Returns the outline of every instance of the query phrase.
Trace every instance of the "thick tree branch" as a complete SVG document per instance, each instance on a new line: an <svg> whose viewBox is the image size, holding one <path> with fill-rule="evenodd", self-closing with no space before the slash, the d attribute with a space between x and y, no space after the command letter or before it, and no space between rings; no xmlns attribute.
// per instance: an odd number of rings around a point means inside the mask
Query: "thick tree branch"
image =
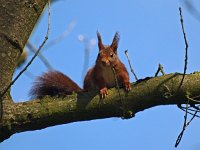
<svg viewBox="0 0 200 150"><path fill-rule="evenodd" d="M185 75L185 81L180 90L176 93L182 78L182 74L170 74L159 77L156 77L145 80L140 80L136 83L132 85L132 89L130 93L126 94L123 90L120 90L122 96L124 96L124 102L122 107L122 105L118 95L117 89L113 89L109 90L109 94L104 101L104 104L99 105L99 96L94 93L83 93L79 95L75 94L61 98L49 97L48 96L40 100L33 100L21 103L11 104L5 109L5 115L3 121L3 125L0 129L0 142L8 138L13 134L20 132L34 130L42 129L51 126L73 122L80 121L98 119L114 117L118 117L129 118L133 117L136 113L152 107L160 105L183 104L187 103L187 96L195 97L200 95L200 73L193 73L195 74ZM121 109L126 108L126 111ZM123 116L125 111L126 116Z"/></svg>

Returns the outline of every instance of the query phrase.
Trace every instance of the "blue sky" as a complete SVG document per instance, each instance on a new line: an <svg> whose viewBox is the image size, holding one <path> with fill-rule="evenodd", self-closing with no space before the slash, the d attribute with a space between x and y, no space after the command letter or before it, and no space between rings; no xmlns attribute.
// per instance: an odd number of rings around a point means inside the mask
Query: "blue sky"
<svg viewBox="0 0 200 150"><path fill-rule="evenodd" d="M178 9L183 3L179 1L169 0L153 0L149 1L139 0L108 0L95 1L89 0L84 1L78 0L60 0L52 5L51 12L51 30L48 42L62 34L70 23L74 22L75 26L68 36L61 41L42 51L43 54L53 67L55 69L63 72L69 76L82 87L82 79L81 77L84 59L84 44L78 40L79 35L83 35L89 39L96 39L96 30L100 31L104 44L110 44L116 31L120 32L120 39L118 51L119 56L130 72L126 58L124 54L124 50L128 49L132 64L138 77L143 78L147 76L154 76L159 62L163 65L166 73L183 72L185 46L181 28L179 13ZM44 149L53 150L57 149L62 150L66 149L75 150L81 149L94 150L109 150L113 149L117 150L126 149L155 150L160 149L164 150L175 149L174 144L178 135L182 128L184 113L175 106L159 106L144 111L137 114L134 118L127 120L116 118L79 122L56 126L41 130L21 133L13 135L12 137L0 144L0 150L16 150L14 149L27 150ZM182 7L185 29L189 45L189 57L187 74L200 70L199 56L200 54L199 50L200 46L199 40L200 30L200 22L197 20L184 7ZM181 150L186 149L195 150L200 148L199 119L195 119L187 129L177 150ZM13 99L17 102L29 99L28 94L33 80L24 74L14 85L11 92ZM29 39L37 48L44 38L47 28L47 12L45 11ZM47 70L47 69L38 57L31 65L28 70L32 75L36 76L40 75ZM95 62L98 50L97 45L95 45L90 49L89 66L91 67ZM200 10L200 2L193 0L196 7ZM131 82L135 81L131 73ZM20 71L18 70L15 75Z"/></svg>

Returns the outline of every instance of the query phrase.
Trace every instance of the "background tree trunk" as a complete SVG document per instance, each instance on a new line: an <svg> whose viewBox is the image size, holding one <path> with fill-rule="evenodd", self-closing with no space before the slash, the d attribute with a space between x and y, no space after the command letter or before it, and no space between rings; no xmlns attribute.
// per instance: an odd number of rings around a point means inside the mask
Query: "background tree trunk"
<svg viewBox="0 0 200 150"><path fill-rule="evenodd" d="M11 81L16 64L16 61L21 53L34 27L47 2L47 0L39 0L37 1L33 0L29 1L25 0L18 0L14 1L10 0L1 0L0 11L0 42L1 40L0 49L0 92L3 93L3 92L7 87ZM5 116L13 112L7 112L8 109L13 102L11 97L10 94L10 90L8 90L8 92L1 99L1 104L0 102L1 107L0 112L1 119L0 124L0 134L5 138L7 137L7 133L4 133L3 127L5 122L4 121Z"/></svg>

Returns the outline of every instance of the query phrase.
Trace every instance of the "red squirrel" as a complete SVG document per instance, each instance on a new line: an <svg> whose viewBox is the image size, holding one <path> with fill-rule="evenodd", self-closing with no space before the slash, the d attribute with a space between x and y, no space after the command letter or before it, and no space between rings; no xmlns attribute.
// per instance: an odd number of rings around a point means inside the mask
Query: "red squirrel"
<svg viewBox="0 0 200 150"><path fill-rule="evenodd" d="M126 92L131 90L131 86L129 80L129 75L126 68L123 63L122 63L118 57L117 52L118 45L119 39L119 35L117 31L110 46L108 46L103 44L102 41L101 36L99 32L97 32L98 43L99 51L96 61L96 64L90 69L89 70L86 75L84 81L83 89L82 89L73 81L67 76L62 73L58 71L50 71L37 78L37 79L32 88L30 92L30 95L34 98L41 98L46 95L54 96L59 95L68 95L72 93L73 92L80 93L78 92L89 91L96 89L100 91L101 98L106 98L104 97L108 94L107 90L108 88L117 87L117 83L121 88L121 86L125 88ZM114 73L113 71L114 68Z"/></svg>

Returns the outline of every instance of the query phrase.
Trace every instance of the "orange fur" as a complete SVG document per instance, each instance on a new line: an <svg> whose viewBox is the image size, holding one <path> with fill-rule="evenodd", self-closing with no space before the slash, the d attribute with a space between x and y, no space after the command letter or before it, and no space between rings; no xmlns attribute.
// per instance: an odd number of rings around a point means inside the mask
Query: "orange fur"
<svg viewBox="0 0 200 150"><path fill-rule="evenodd" d="M87 73L84 80L84 85L82 90L75 82L74 82L67 76L60 72L56 71L54 71L48 72L37 78L37 79L30 92L30 93L33 97L40 98L46 95L50 95L50 96L71 94L73 91L76 92L89 91L94 89L98 89L100 92L102 98L103 98L108 94L107 89L108 88L116 87L118 85L125 88L126 91L130 91L131 87L129 81L129 75L124 65L120 60L118 57L117 52L118 45L119 39L119 35L120 34L116 33L110 46L107 46L102 43L101 35L97 32L98 41L99 53L96 60L96 63ZM114 67L115 73L114 75L113 69ZM116 77L117 78L117 83L116 82Z"/></svg>
<svg viewBox="0 0 200 150"><path fill-rule="evenodd" d="M125 87L125 88L128 92L131 88L129 81L129 75L124 65L120 60L117 55L117 49L118 45L119 37L118 33L115 34L112 44L108 46L103 45L100 34L98 32L97 34L98 38L99 52L96 62L95 66L89 70L85 78L84 83L84 89L89 90L94 88L100 90L100 93L104 98L107 94L107 88L110 88L118 86L117 85L115 77L116 76L119 85ZM113 68L115 69L115 73L114 75Z"/></svg>

